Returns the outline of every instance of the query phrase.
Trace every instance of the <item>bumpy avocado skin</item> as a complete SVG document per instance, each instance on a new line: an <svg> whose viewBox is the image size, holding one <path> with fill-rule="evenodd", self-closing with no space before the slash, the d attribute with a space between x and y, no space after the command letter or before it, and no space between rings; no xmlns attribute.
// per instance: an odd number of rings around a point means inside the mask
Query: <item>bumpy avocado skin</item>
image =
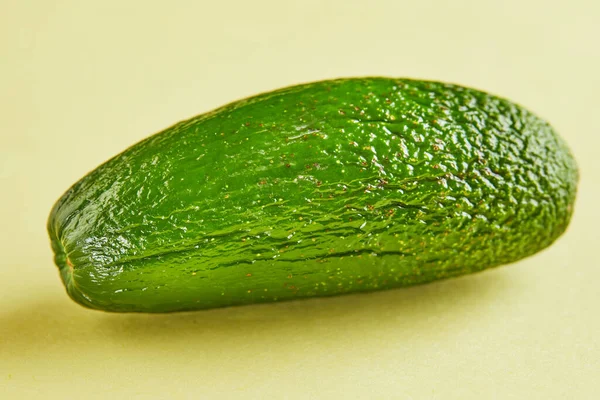
<svg viewBox="0 0 600 400"><path fill-rule="evenodd" d="M325 81L295 86L245 99L177 124L125 150L77 182L54 205L47 224L57 264L70 297L89 308L121 312L170 312L341 294L407 286L479 271L525 258L552 244L566 229L572 213L578 178L577 166L568 148L548 123L512 102L472 89L439 82L382 78L356 78Z"/></svg>

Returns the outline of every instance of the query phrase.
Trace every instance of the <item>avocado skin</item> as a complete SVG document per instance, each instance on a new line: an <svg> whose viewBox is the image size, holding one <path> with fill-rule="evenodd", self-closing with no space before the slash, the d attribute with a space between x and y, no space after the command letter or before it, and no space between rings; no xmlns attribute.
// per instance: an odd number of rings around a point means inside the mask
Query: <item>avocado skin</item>
<svg viewBox="0 0 600 400"><path fill-rule="evenodd" d="M53 206L47 225L58 268L70 298L87 307L114 312L171 312L323 296L408 286L471 273L522 259L550 246L566 229L572 214L578 178L577 166L570 150L549 124L517 104L477 90L440 82L384 78L346 78L299 85L245 99L177 124L130 147L78 181Z"/></svg>

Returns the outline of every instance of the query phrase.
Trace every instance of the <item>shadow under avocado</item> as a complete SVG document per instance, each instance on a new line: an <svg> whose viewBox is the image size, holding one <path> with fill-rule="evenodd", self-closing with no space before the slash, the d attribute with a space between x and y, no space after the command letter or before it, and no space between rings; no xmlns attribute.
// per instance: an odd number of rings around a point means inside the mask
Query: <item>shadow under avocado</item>
<svg viewBox="0 0 600 400"><path fill-rule="evenodd" d="M474 276L463 277L406 288L282 302L247 306L241 306L193 312L184 312L168 314L102 314L99 323L109 328L116 335L126 332L133 335L150 336L160 333L168 333L174 335L185 335L189 332L210 331L225 335L243 330L257 329L266 334L271 330L281 329L282 326L295 326L300 330L315 324L333 329L342 322L346 323L351 322L356 326L382 323L384 320L398 319L406 321L427 320L437 315L454 312L459 307L464 313L465 306L469 308L485 307L486 298L499 295L504 282L498 280L499 275L494 277L489 274L478 274Z"/></svg>
<svg viewBox="0 0 600 400"><path fill-rule="evenodd" d="M460 334L460 327L473 322L472 315L483 313L492 298L502 296L502 292L510 285L506 273L488 272L408 288L324 298L172 314L114 314L84 309L64 298L52 297L35 299L0 317L0 352L4 361L65 356L64 352L69 351L78 356L99 343L105 348L124 346L130 351L145 351L149 348L167 347L172 351L201 351L204 356L216 360L225 352L241 350L251 341L258 351L263 351L279 341L302 343L306 340L323 349L338 345L340 337L356 340L373 340L379 332L392 330L399 343L410 347L412 341L434 341L443 336Z"/></svg>

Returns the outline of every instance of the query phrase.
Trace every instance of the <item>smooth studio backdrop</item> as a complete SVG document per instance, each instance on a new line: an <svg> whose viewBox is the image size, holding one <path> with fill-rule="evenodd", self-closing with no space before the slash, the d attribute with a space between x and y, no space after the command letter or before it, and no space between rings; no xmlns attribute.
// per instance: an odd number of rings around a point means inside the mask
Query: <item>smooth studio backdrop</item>
<svg viewBox="0 0 600 400"><path fill-rule="evenodd" d="M0 355L0 399L147 399L151 398L228 399L596 399L600 390L600 314L598 241L600 184L599 156L600 56L598 50L600 3L594 0L551 1L533 0L475 1L316 1L152 1L0 0ZM67 298L53 261L44 225L52 204L71 184L105 160L143 138L178 121L246 96L310 80L361 75L379 75L443 80L479 88L517 101L550 121L569 143L581 167L580 189L574 219L567 233L548 250L515 264L479 274L409 289L325 299L170 315L115 315L84 309Z"/></svg>

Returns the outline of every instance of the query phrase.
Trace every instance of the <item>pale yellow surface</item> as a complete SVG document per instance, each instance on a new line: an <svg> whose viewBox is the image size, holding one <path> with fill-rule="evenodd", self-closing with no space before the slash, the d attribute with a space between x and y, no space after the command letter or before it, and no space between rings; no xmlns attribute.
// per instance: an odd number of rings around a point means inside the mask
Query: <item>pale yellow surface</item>
<svg viewBox="0 0 600 400"><path fill-rule="evenodd" d="M600 191L600 4L597 0L545 1L278 1L44 1L0 1L0 399L509 399L600 399L600 265L598 254ZM70 185L101 162L139 140L175 122L245 96L300 82L352 75L404 76L450 81L490 91L515 100L548 119L569 142L580 165L582 177L575 217L567 233L552 248L517 264L471 276L415 288L319 300L171 315L118 315L86 310L68 299L53 263L44 225L52 204Z"/></svg>

